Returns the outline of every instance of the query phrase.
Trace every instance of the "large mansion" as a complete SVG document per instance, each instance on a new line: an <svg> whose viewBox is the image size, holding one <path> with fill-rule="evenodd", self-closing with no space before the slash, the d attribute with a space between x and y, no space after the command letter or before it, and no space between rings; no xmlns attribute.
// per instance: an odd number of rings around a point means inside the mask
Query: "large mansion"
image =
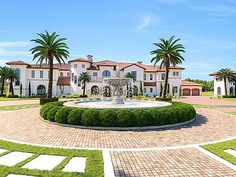
<svg viewBox="0 0 236 177"><path fill-rule="evenodd" d="M88 54L87 58L80 58L72 60L65 64L54 64L53 87L53 96L59 96L69 94L82 94L83 89L80 81L79 77L82 72L89 72L92 78L91 82L87 83L86 88L86 94L91 95L102 95L104 90L104 89L111 93L107 95L112 95L113 91L111 87L107 85L103 82L103 78L111 77L115 77L115 72L119 69L121 77L125 77L125 75L129 72L133 73L136 77L136 80L132 82L132 87L140 91L140 85L142 88L144 95L155 96L159 96L161 91L161 87L164 85L165 71L158 66L146 65L139 61L137 63L119 62L112 61L108 60L98 61L93 61L93 56ZM48 74L49 66L46 64L39 65L33 64L29 64L22 61L13 61L11 62L5 63L11 67L11 68L15 68L21 78L17 81L14 84L15 93L19 95L20 87L22 84L23 96L29 96L29 92L32 95L40 95L47 94L48 80ZM168 90L170 95L179 96L181 88L181 79L182 71L185 69L181 67L173 67L170 69Z"/></svg>
<svg viewBox="0 0 236 177"><path fill-rule="evenodd" d="M209 75L214 77L214 96L216 96L216 97L225 95L225 90L224 81L222 80L220 80L216 77L217 73L218 72L213 72L215 73L212 73ZM231 95L232 96L236 94L235 91L235 87L232 82L231 84L227 78L226 80L226 87L228 95ZM236 75L236 71L232 71L235 73Z"/></svg>

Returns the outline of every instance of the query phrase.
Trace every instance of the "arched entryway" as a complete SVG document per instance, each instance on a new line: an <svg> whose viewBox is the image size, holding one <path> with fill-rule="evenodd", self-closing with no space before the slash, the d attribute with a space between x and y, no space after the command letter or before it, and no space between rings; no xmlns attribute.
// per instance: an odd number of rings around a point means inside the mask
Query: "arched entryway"
<svg viewBox="0 0 236 177"><path fill-rule="evenodd" d="M111 97L111 87L109 86L105 86L103 89L103 96L106 97Z"/></svg>
<svg viewBox="0 0 236 177"><path fill-rule="evenodd" d="M39 85L37 88L37 95L46 95L46 87L43 85Z"/></svg>
<svg viewBox="0 0 236 177"><path fill-rule="evenodd" d="M183 96L190 96L190 89L185 88L184 90L183 88Z"/></svg>
<svg viewBox="0 0 236 177"><path fill-rule="evenodd" d="M217 95L220 96L221 96L221 88L219 86L217 89Z"/></svg>
<svg viewBox="0 0 236 177"><path fill-rule="evenodd" d="M195 88L193 89L192 90L192 96L199 96L200 94L200 90Z"/></svg>
<svg viewBox="0 0 236 177"><path fill-rule="evenodd" d="M92 86L91 89L91 95L98 95L99 93L99 87L97 86Z"/></svg>

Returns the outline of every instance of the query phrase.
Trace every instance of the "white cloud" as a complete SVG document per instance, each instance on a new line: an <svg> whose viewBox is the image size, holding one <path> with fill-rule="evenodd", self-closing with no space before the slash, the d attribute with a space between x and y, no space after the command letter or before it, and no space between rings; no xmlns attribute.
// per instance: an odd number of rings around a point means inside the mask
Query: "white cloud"
<svg viewBox="0 0 236 177"><path fill-rule="evenodd" d="M141 20L141 22L136 26L136 30L143 30L155 24L157 24L161 21L160 20L159 18L155 18L151 15L148 15L144 16Z"/></svg>
<svg viewBox="0 0 236 177"><path fill-rule="evenodd" d="M4 48L19 47L23 47L31 45L30 44L30 42L28 41L2 41L4 42L0 42L0 48Z"/></svg>

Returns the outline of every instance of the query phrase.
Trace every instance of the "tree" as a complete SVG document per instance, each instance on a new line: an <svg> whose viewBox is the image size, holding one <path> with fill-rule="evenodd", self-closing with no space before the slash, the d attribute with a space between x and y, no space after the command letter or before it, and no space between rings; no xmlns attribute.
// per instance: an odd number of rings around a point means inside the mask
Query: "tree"
<svg viewBox="0 0 236 177"><path fill-rule="evenodd" d="M163 87L162 83L161 81L160 88L160 97L162 97Z"/></svg>
<svg viewBox="0 0 236 177"><path fill-rule="evenodd" d="M170 86L168 82L167 87L167 93L170 94Z"/></svg>
<svg viewBox="0 0 236 177"><path fill-rule="evenodd" d="M79 78L79 79L82 83L83 87L82 86L83 90L83 96L85 96L86 83L90 82L91 80L91 74L90 76L89 72L82 72Z"/></svg>
<svg viewBox="0 0 236 177"><path fill-rule="evenodd" d="M228 79L232 76L233 72L230 70L232 69L226 68L224 69L219 70L216 74L216 78L220 80L223 80L224 84L225 92L226 97L228 95L227 90L227 79Z"/></svg>
<svg viewBox="0 0 236 177"><path fill-rule="evenodd" d="M154 67L158 62L161 62L160 66L161 70L164 66L165 70L165 78L164 83L163 98L166 98L168 81L169 75L169 70L171 66L175 67L176 65L181 64L184 59L182 55L180 54L185 52L185 49L183 45L178 43L181 40L179 39L173 39L176 37L172 36L171 38L166 40L162 38L161 38L159 43L154 43L154 45L158 48L152 51L151 50L151 55L155 55L154 56L150 61L154 63Z"/></svg>
<svg viewBox="0 0 236 177"><path fill-rule="evenodd" d="M8 70L7 79L11 80L10 81L9 93L10 92L13 96L14 94L14 90L13 83L15 80L19 80L19 75L17 74L15 69L13 68L9 68Z"/></svg>
<svg viewBox="0 0 236 177"><path fill-rule="evenodd" d="M51 34L46 31L45 34L41 33L37 33L37 35L41 38L30 40L37 44L38 45L30 49L31 53L31 54L35 55L33 56L33 60L37 59L37 64L39 63L40 65L45 62L45 63L49 64L49 73L48 92L48 98L52 98L53 75L53 68L54 58L60 65L62 62L65 63L64 58L67 59L69 56L69 52L66 50L69 49L67 45L64 41L67 39L65 38L59 38L58 40L59 35L55 34L57 33L55 32Z"/></svg>
<svg viewBox="0 0 236 177"><path fill-rule="evenodd" d="M5 66L4 67L0 67L0 71L1 83L1 94L5 93L4 92L5 83L8 78L9 68Z"/></svg>
<svg viewBox="0 0 236 177"><path fill-rule="evenodd" d="M30 98L31 95L31 83L29 81L28 92Z"/></svg>
<svg viewBox="0 0 236 177"><path fill-rule="evenodd" d="M139 95L143 95L143 87L142 89L143 85L141 80L140 82L140 90Z"/></svg>
<svg viewBox="0 0 236 177"><path fill-rule="evenodd" d="M231 74L231 76L229 78L229 82L233 84L235 89L234 94L236 97L236 74Z"/></svg>
<svg viewBox="0 0 236 177"><path fill-rule="evenodd" d="M22 90L23 92L22 86L22 82L20 85L20 97L22 97Z"/></svg>

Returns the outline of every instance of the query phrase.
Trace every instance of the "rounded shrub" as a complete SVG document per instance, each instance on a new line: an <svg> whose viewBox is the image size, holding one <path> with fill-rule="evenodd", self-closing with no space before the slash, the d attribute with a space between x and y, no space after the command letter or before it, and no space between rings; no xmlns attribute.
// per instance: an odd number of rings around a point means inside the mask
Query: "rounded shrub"
<svg viewBox="0 0 236 177"><path fill-rule="evenodd" d="M82 114L81 124L87 126L99 126L100 121L99 120L99 111L95 109L87 109L89 110L85 110L83 116Z"/></svg>
<svg viewBox="0 0 236 177"><path fill-rule="evenodd" d="M149 112L153 119L153 125L163 125L167 122L166 121L165 119L166 119L160 111L160 109L150 109Z"/></svg>
<svg viewBox="0 0 236 177"><path fill-rule="evenodd" d="M104 109L106 110L101 110L99 115L100 119L99 117L100 121L100 125L106 127L112 127L117 126L117 115L115 111L110 109Z"/></svg>
<svg viewBox="0 0 236 177"><path fill-rule="evenodd" d="M56 106L52 105L46 105L48 106L42 108L41 107L42 111L40 111L40 114L42 118L47 119L47 115L50 110L54 107Z"/></svg>
<svg viewBox="0 0 236 177"><path fill-rule="evenodd" d="M55 120L56 122L65 124L68 123L68 116L70 112L71 112L73 108L66 107L62 107L62 108L58 110L55 116Z"/></svg>
<svg viewBox="0 0 236 177"><path fill-rule="evenodd" d="M148 126L153 124L153 120L151 115L147 110L141 109L135 109L132 111L135 117L135 126Z"/></svg>
<svg viewBox="0 0 236 177"><path fill-rule="evenodd" d="M47 120L54 122L55 122L55 116L58 110L62 108L61 106L53 106L49 111L47 114Z"/></svg>
<svg viewBox="0 0 236 177"><path fill-rule="evenodd" d="M69 113L68 118L68 123L72 125L81 125L81 122L82 116L84 112L84 110L82 109L78 109L76 108L74 109Z"/></svg>
<svg viewBox="0 0 236 177"><path fill-rule="evenodd" d="M123 127L131 127L135 125L135 117L132 111L133 110L125 109L121 109L117 111L116 110L118 122L118 126Z"/></svg>

